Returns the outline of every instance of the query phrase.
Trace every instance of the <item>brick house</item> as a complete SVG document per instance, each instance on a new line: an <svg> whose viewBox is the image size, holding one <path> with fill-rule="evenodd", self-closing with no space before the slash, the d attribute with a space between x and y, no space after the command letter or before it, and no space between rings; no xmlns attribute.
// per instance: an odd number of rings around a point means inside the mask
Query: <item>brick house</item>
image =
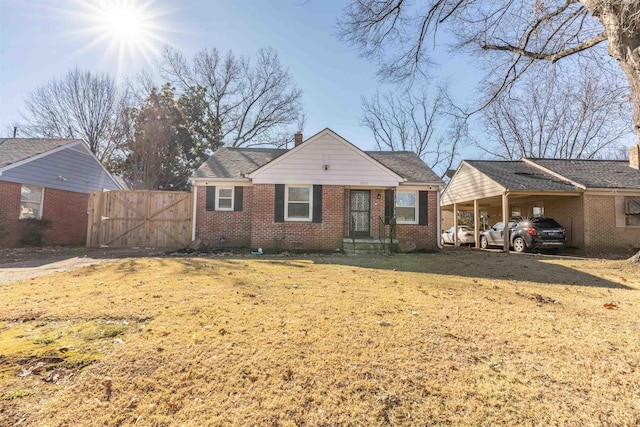
<svg viewBox="0 0 640 427"><path fill-rule="evenodd" d="M543 216L555 218L565 229L569 245L586 249L607 250L637 250L640 246L640 172L638 162L639 145L630 148L630 161L598 160L523 159L518 161L486 161L468 160L461 163L442 194L443 226L453 225L459 216L453 212L470 211L475 219L477 242L481 222L490 225L509 217L520 216Z"/></svg>
<svg viewBox="0 0 640 427"><path fill-rule="evenodd" d="M35 139L14 138L0 140L0 247L13 247L19 245L30 228L46 223L50 224L50 228L40 229L46 245L84 245L87 231L87 209L89 193L93 190L108 189L121 189L83 141L67 139Z"/></svg>
<svg viewBox="0 0 640 427"><path fill-rule="evenodd" d="M439 245L439 195L444 183L416 154L408 152L362 151L331 130L326 129L303 141L300 133L295 135L295 147L291 149L245 148L220 148L191 177L194 195L193 240L202 239L216 246L259 248L266 250L355 250L359 247L375 251L392 242L403 251L433 249Z"/></svg>

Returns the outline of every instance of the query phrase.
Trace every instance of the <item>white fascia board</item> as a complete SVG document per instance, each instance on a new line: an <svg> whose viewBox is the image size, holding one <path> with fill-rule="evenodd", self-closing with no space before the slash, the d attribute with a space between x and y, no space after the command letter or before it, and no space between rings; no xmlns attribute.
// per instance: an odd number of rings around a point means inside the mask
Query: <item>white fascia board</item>
<svg viewBox="0 0 640 427"><path fill-rule="evenodd" d="M252 182L248 179L228 178L190 178L191 185L212 185L218 183L222 183L226 185L237 183L238 186L253 186Z"/></svg>
<svg viewBox="0 0 640 427"><path fill-rule="evenodd" d="M23 165L36 160L47 156L54 153L70 148L84 142L81 140L73 140L67 144L63 145L28 158L6 166L0 169L0 174L3 172Z"/></svg>
<svg viewBox="0 0 640 427"><path fill-rule="evenodd" d="M325 129L317 133L289 151L257 169L246 175L250 178L253 178L261 172L276 165L282 161L290 157L305 147L311 144L322 136L328 134L333 137L355 153L368 161L392 177L399 182L404 182L405 178L397 174L376 160L329 128L325 128Z"/></svg>
<svg viewBox="0 0 640 427"><path fill-rule="evenodd" d="M426 188L430 190L439 190L443 187L443 183L409 183L405 182L400 184L398 188L409 187L409 186L414 187L422 187Z"/></svg>
<svg viewBox="0 0 640 427"><path fill-rule="evenodd" d="M585 195L602 196L613 196L611 195L620 196L628 195L631 196L638 196L640 193L640 189L626 188L588 188L584 193Z"/></svg>

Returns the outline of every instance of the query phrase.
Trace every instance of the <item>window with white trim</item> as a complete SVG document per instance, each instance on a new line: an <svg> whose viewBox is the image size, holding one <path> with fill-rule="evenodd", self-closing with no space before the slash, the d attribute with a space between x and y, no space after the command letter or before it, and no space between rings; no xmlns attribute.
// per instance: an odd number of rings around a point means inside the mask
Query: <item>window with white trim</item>
<svg viewBox="0 0 640 427"><path fill-rule="evenodd" d="M544 206L543 202L535 202L533 205L532 209L533 213L533 217L544 217Z"/></svg>
<svg viewBox="0 0 640 427"><path fill-rule="evenodd" d="M640 226L640 197L624 197L625 217L625 226Z"/></svg>
<svg viewBox="0 0 640 427"><path fill-rule="evenodd" d="M234 208L233 204L234 202L234 188L232 187L224 188L226 187L216 187L216 210L223 210L221 211L227 210L232 211Z"/></svg>
<svg viewBox="0 0 640 427"><path fill-rule="evenodd" d="M418 214L417 210L418 194L417 192L404 192L396 191L396 219L397 223L414 224L418 224Z"/></svg>
<svg viewBox="0 0 640 427"><path fill-rule="evenodd" d="M285 193L285 219L288 221L312 221L312 186L287 186Z"/></svg>
<svg viewBox="0 0 640 427"><path fill-rule="evenodd" d="M42 187L30 185L22 185L21 192L20 214L19 219L42 219L42 206L43 202L44 188Z"/></svg>

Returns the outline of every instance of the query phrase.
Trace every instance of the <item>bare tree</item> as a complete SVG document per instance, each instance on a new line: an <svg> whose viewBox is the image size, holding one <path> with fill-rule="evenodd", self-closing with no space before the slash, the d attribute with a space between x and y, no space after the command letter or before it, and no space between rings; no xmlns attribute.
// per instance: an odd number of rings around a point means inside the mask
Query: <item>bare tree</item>
<svg viewBox="0 0 640 427"><path fill-rule="evenodd" d="M294 86L290 74L280 63L276 52L272 49L260 49L253 63L248 57L235 57L230 50L223 58L216 48L199 51L189 63L179 51L171 48L165 48L160 69L160 74L183 92L202 90L207 105L206 114L208 120L219 125L219 135L213 135L209 138L213 150L222 144L235 147L274 144L280 143L283 130L297 121L302 111L301 102L301 91Z"/></svg>
<svg viewBox="0 0 640 427"><path fill-rule="evenodd" d="M440 27L446 27L459 38L458 48L467 47L479 51L502 52L501 80L493 95L503 92L537 61L541 60L553 62L591 50L606 42L609 55L617 61L628 81L634 106L633 128L640 143L640 3L636 0L497 0L429 0L417 3L410 0L354 0L347 8L340 24L342 37L358 46L364 56L377 59L381 67L380 72L383 77L403 78L423 71L429 57L427 50L430 38L436 36Z"/></svg>
<svg viewBox="0 0 640 427"><path fill-rule="evenodd" d="M546 66L536 66L536 72L525 75L508 91L497 96L496 100L482 112L488 139L494 143L488 146L484 140L480 147L496 157L515 160L524 157L577 159L582 158L594 158L604 155L612 155L622 148L625 152L628 148L619 144L632 134L627 126L630 114L628 93L625 88L602 80L595 69L585 66L577 73Z"/></svg>
<svg viewBox="0 0 640 427"><path fill-rule="evenodd" d="M127 93L119 89L112 78L105 74L97 75L87 71L82 71L76 68L60 79L55 78L26 97L27 114L23 116L24 124L21 128L23 134L33 137L62 138L83 139L100 161L106 162L123 137L123 121L126 117L123 113L126 107Z"/></svg>
<svg viewBox="0 0 640 427"><path fill-rule="evenodd" d="M448 100L441 88L432 100L424 88L418 92L412 92L411 89L406 89L398 95L391 92L383 94L377 93L369 99L362 97L362 103L363 115L361 119L361 124L369 128L373 134L378 150L407 151L413 151L428 164L432 169L441 171L443 175L451 166L457 153L457 148L464 135L464 123L448 113Z"/></svg>

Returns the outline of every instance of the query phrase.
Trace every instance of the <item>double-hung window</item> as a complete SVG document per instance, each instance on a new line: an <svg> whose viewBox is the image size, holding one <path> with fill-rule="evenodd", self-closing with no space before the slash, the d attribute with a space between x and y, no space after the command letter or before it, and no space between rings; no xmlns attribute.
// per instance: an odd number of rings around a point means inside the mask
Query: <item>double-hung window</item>
<svg viewBox="0 0 640 427"><path fill-rule="evenodd" d="M396 217L397 223L414 224L418 224L418 214L417 210L418 202L418 196L417 192L404 192L396 191Z"/></svg>
<svg viewBox="0 0 640 427"><path fill-rule="evenodd" d="M285 219L288 221L312 221L312 186L287 186L285 193Z"/></svg>
<svg viewBox="0 0 640 427"><path fill-rule="evenodd" d="M640 197L624 197L625 217L625 226L640 226Z"/></svg>
<svg viewBox="0 0 640 427"><path fill-rule="evenodd" d="M19 219L42 219L42 208L44 191L43 187L28 185L22 185L21 192L20 214Z"/></svg>
<svg viewBox="0 0 640 427"><path fill-rule="evenodd" d="M220 187L216 187L216 210L228 210L232 211L234 208L233 204L234 200L234 193L233 195L234 190L232 187L228 188Z"/></svg>

